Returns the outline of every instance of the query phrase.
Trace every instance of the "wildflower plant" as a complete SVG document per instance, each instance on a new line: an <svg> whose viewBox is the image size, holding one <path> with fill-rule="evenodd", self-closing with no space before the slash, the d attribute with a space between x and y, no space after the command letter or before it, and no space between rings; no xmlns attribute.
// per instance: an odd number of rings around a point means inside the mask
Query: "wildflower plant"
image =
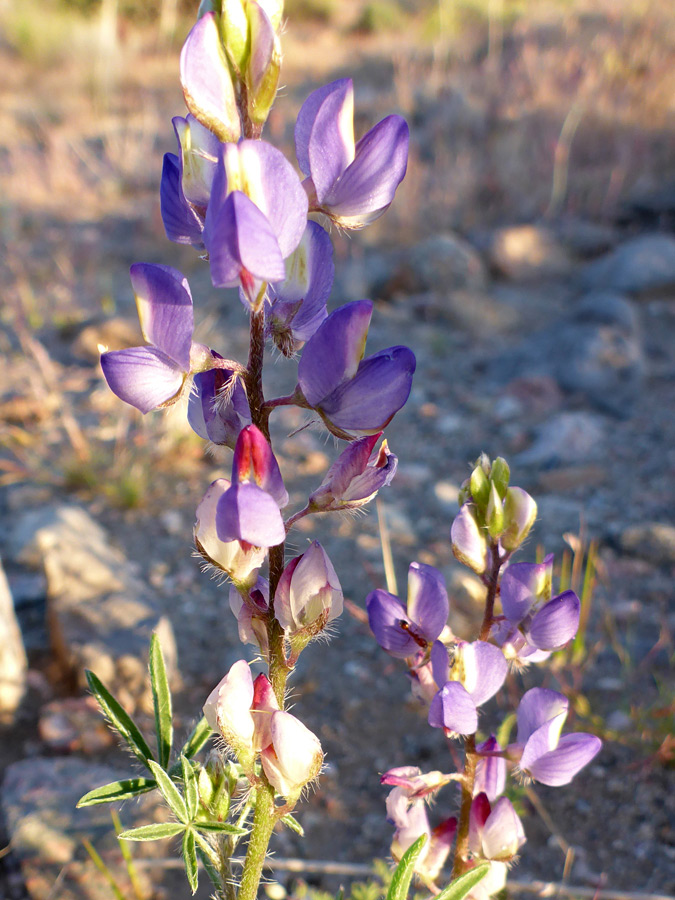
<svg viewBox="0 0 675 900"><path fill-rule="evenodd" d="M356 141L353 124L354 90L349 78L315 90L303 103L295 128L296 166L261 136L276 94L280 65L281 0L204 0L181 52L180 76L188 113L172 120L178 147L165 156L160 190L162 217L168 239L193 246L209 266L213 287L238 288L242 314L250 320L248 360L239 362L193 340L193 299L185 276L168 266L137 263L130 270L145 346L102 353L102 371L113 393L145 414L186 399L188 423L203 440L232 449L231 468L207 487L197 507L194 540L199 555L230 579L229 601L242 642L254 645L265 670L255 677L246 658L235 662L205 700L202 717L183 747L175 751L169 686L159 643L154 637L149 655L156 728L155 749L93 672L88 681L106 716L142 764L145 774L91 790L80 805L118 801L157 789L174 816L172 821L145 825L120 835L132 841L179 837L189 885L196 890L200 860L220 899L255 900L272 833L278 824L302 831L292 814L305 789L317 779L325 757L319 740L287 706L288 683L299 657L344 610L340 580L324 548L314 540L299 557L286 558L285 537L302 517L364 507L395 477L397 462L382 432L409 397L416 359L405 345L365 352L374 305L366 298L327 311L334 272L329 226L360 229L386 212L406 171L409 129L401 116L388 116ZM517 740L505 747L478 732L483 705L501 689L509 668L542 661L572 640L579 622L579 600L571 590L551 599L551 563L510 563L536 520L536 504L523 489L511 486L507 463L482 457L462 489L462 507L450 530L454 555L483 579L487 594L483 623L475 641L459 641L449 628L450 605L442 573L427 564L411 563L406 603L384 590L374 590L366 600L371 631L386 652L406 663L416 697L428 707L428 724L464 745L461 771L422 773L415 765L400 765L381 776L391 789L385 808L395 830L391 853L399 863L388 893L392 900L405 900L414 872L434 891L454 845L453 881L440 892L443 900L490 897L504 885L507 867L525 841L522 824L504 793L508 770L549 785L565 784L599 751L599 740L591 735L562 734L568 701L554 690L531 688L517 707ZM344 446L303 507L293 511L270 437L269 416L288 405L305 410ZM274 345L297 371L297 386L289 396L265 397L261 380L267 346ZM458 813L431 827L426 802L447 784L460 789ZM246 847L238 883L230 861ZM213 733L220 738L202 762L197 757Z"/></svg>

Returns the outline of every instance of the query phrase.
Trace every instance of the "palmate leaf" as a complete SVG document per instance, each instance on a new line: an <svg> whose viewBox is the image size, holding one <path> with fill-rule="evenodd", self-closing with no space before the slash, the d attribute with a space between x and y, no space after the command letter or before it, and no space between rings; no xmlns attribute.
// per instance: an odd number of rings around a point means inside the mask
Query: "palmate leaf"
<svg viewBox="0 0 675 900"><path fill-rule="evenodd" d="M483 863L470 870L457 878L437 895L435 900L463 900L469 893L487 874L490 867L490 863Z"/></svg>
<svg viewBox="0 0 675 900"><path fill-rule="evenodd" d="M157 782L157 786L172 811L182 824L188 824L191 818L189 814L185 801L167 773L154 761L149 761L148 764Z"/></svg>
<svg viewBox="0 0 675 900"><path fill-rule="evenodd" d="M387 894L386 900L406 900L417 860L426 844L428 836L424 833L415 842L404 854L394 872Z"/></svg>
<svg viewBox="0 0 675 900"><path fill-rule="evenodd" d="M183 856L187 878L193 894L196 892L198 885L198 862L196 852L194 833L189 829L183 834L182 848Z"/></svg>
<svg viewBox="0 0 675 900"><path fill-rule="evenodd" d="M155 823L131 829L121 832L118 836L119 839L134 841L151 841L173 837L181 833L185 830L185 825L181 823L170 822L168 823Z"/></svg>
<svg viewBox="0 0 675 900"><path fill-rule="evenodd" d="M208 724L205 717L202 717L195 726L190 736L181 749L180 753L189 759L195 756L208 740L213 733L211 728Z"/></svg>
<svg viewBox="0 0 675 900"><path fill-rule="evenodd" d="M86 670L86 676L89 687L96 699L102 711L111 724L123 738L134 755L145 765L149 768L149 761L154 760L154 756L138 727L133 720L92 671Z"/></svg>
<svg viewBox="0 0 675 900"><path fill-rule="evenodd" d="M173 740L172 699L163 656L160 643L157 634L153 633L151 639L149 657L149 670L152 690L159 762L165 770L169 763Z"/></svg>
<svg viewBox="0 0 675 900"><path fill-rule="evenodd" d="M154 779L139 777L116 781L94 789L83 796L77 804L77 808L112 802L125 800L152 790L157 786Z"/></svg>

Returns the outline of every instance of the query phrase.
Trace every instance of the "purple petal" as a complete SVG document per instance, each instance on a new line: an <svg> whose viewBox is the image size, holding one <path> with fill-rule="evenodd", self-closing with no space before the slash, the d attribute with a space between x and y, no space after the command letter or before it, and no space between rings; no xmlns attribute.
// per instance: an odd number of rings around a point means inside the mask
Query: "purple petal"
<svg viewBox="0 0 675 900"><path fill-rule="evenodd" d="M343 501L348 504L367 500L373 497L376 492L391 483L396 472L398 462L398 458L388 450L387 442L384 441L375 459L369 463L364 472L352 480L348 488L343 495ZM373 437L378 438L378 432Z"/></svg>
<svg viewBox="0 0 675 900"><path fill-rule="evenodd" d="M403 606L395 596L381 589L377 589L369 594L366 600L367 610L370 628L381 647L394 656L400 658L405 658L414 654L419 650L419 645L411 635L409 627L402 627L401 622L408 626L412 625Z"/></svg>
<svg viewBox="0 0 675 900"><path fill-rule="evenodd" d="M309 170L317 195L320 204L339 181L354 158L355 150L353 125L354 113L353 85L350 79L343 79L333 83L333 90L325 96L316 112L312 125L308 148L309 160Z"/></svg>
<svg viewBox="0 0 675 900"><path fill-rule="evenodd" d="M332 243L327 233L315 222L309 221L300 244L286 260L286 278L271 288L268 295L272 304L267 316L273 330L275 322L290 329L295 340L301 342L309 340L326 316L326 303L332 287L334 275L334 266L332 256Z"/></svg>
<svg viewBox="0 0 675 900"><path fill-rule="evenodd" d="M372 313L372 303L368 299L349 303L337 309L326 318L305 346L298 367L298 381L304 395L310 405L316 407L343 382L355 375L364 354L367 335Z"/></svg>
<svg viewBox="0 0 675 900"><path fill-rule="evenodd" d="M477 728L478 718L475 705L465 688L458 682L449 680L435 696L431 703L428 718L429 725L433 727L442 727L448 732L467 735L474 734Z"/></svg>
<svg viewBox="0 0 675 900"><path fill-rule="evenodd" d="M566 712L561 712L543 724L532 733L525 744L519 763L520 768L524 771L529 770L535 762L555 749L560 741L561 732L566 716Z"/></svg>
<svg viewBox="0 0 675 900"><path fill-rule="evenodd" d="M564 713L566 717L569 704L565 696L552 690L541 688L532 688L525 693L521 699L517 713L518 730L517 735L517 744L524 745L535 731L547 722Z"/></svg>
<svg viewBox="0 0 675 900"><path fill-rule="evenodd" d="M321 205L335 221L344 227L359 228L379 217L392 202L396 189L404 177L407 165L409 133L405 120L398 116L392 115L383 120L358 141L354 160L334 187L323 199Z"/></svg>
<svg viewBox="0 0 675 900"><path fill-rule="evenodd" d="M551 786L559 786L568 784L583 767L594 758L601 748L602 742L597 736L581 733L563 735L555 749L525 764L521 761L521 768L529 774L536 781Z"/></svg>
<svg viewBox="0 0 675 900"><path fill-rule="evenodd" d="M187 281L180 271L167 266L139 263L131 266L130 274L143 335L146 341L161 350L186 372L190 370L190 352L193 328L193 311L192 300Z"/></svg>
<svg viewBox="0 0 675 900"><path fill-rule="evenodd" d="M264 141L244 140L237 145L241 170L246 176L245 192L266 216L277 239L283 258L287 258L300 243L307 223L308 204L307 196L295 171L282 152ZM279 278L270 280L283 280L285 274ZM229 186L232 191L237 186Z"/></svg>
<svg viewBox="0 0 675 900"><path fill-rule="evenodd" d="M306 175L310 175L312 170L310 159L310 143L314 134L312 148L315 155L320 151L316 145L320 140L321 127L315 129L318 117L324 129L332 132L332 142L328 139L333 158L332 168L338 171L338 177L354 159L353 114L353 85L351 79L342 79L321 87L310 94L301 107L295 127L295 140L296 154L301 171ZM338 107L345 111L344 119L338 115L331 121L320 115L323 106L327 103L329 111L334 111L334 98L338 100ZM343 131L339 130L339 122L344 122ZM350 105L352 114L348 115Z"/></svg>
<svg viewBox="0 0 675 900"><path fill-rule="evenodd" d="M442 687L449 679L449 656L447 647L439 641L435 640L432 646L430 658L433 679L437 686Z"/></svg>
<svg viewBox="0 0 675 900"><path fill-rule="evenodd" d="M219 499L216 515L216 525L218 538L225 542L239 540L257 547L271 547L282 543L285 537L285 530L279 507L271 496L256 485L251 483L234 485Z"/></svg>
<svg viewBox="0 0 675 900"><path fill-rule="evenodd" d="M462 681L475 704L479 706L496 694L503 684L508 670L508 665L502 651L494 645L483 641L478 641L466 646L466 652L461 655L464 670Z"/></svg>
<svg viewBox="0 0 675 900"><path fill-rule="evenodd" d="M512 859L526 840L522 823L509 799L505 797L501 797L494 806L484 825L482 835L482 854L486 859L507 861Z"/></svg>
<svg viewBox="0 0 675 900"><path fill-rule="evenodd" d="M221 40L214 12L208 12L199 19L188 35L182 50L180 60L180 77L186 104L191 113L222 141L236 142L240 136L240 124L233 84Z"/></svg>
<svg viewBox="0 0 675 900"><path fill-rule="evenodd" d="M337 496L342 497L346 491L350 489L354 481L364 473L373 449L381 434L376 434L351 442L329 469L324 480L324 484L330 485L332 492Z"/></svg>
<svg viewBox="0 0 675 900"><path fill-rule="evenodd" d="M506 761L504 757L486 755L479 758L476 769L476 774L474 782L474 794L484 792L492 803L504 791L506 779ZM483 753L488 754L502 750L496 738L492 735L486 741L478 745L476 749L479 754Z"/></svg>
<svg viewBox="0 0 675 900"><path fill-rule="evenodd" d="M144 414L165 404L176 396L181 390L185 377L184 371L163 352L152 347L137 347L103 353L101 357L101 365L104 376L110 388L118 397L136 408Z"/></svg>
<svg viewBox="0 0 675 900"><path fill-rule="evenodd" d="M508 566L501 579L500 594L504 614L512 623L519 623L526 617L537 598L541 597L546 589L547 582L550 590L550 584L553 556L549 555L541 564L518 563Z"/></svg>
<svg viewBox="0 0 675 900"><path fill-rule="evenodd" d="M407 607L410 618L418 625L421 632L428 642L435 641L438 637L447 623L449 612L449 604L444 577L438 570L431 566L414 562L409 566Z"/></svg>
<svg viewBox="0 0 675 900"><path fill-rule="evenodd" d="M399 346L381 351L369 357L360 364L354 377L339 386L317 406L318 411L330 422L340 429L348 432L367 433L382 430L406 402L409 396L416 364L415 356L407 347Z"/></svg>
<svg viewBox="0 0 675 900"><path fill-rule="evenodd" d="M260 279L272 281L283 279L285 272L283 258L274 232L263 212L242 192L236 191L228 195L217 216L210 224L207 246L209 254L212 281L215 287L232 287L239 284L243 270Z"/></svg>
<svg viewBox="0 0 675 900"><path fill-rule="evenodd" d="M580 615L580 602L575 592L568 590L547 603L535 614L527 631L527 638L533 645L542 650L555 650L562 647L575 636L578 628Z"/></svg>
<svg viewBox="0 0 675 900"><path fill-rule="evenodd" d="M187 201L182 191L180 166L178 158L175 154L167 153L164 157L160 188L160 202L161 214L167 238L173 242L192 245L199 247L203 246L202 235L203 227L203 221Z"/></svg>

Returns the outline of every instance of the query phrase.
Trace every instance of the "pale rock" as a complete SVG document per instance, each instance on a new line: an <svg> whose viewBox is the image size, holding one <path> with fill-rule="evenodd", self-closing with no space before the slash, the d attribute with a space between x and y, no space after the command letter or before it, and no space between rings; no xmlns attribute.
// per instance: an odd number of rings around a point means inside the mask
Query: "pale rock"
<svg viewBox="0 0 675 900"><path fill-rule="evenodd" d="M11 723L25 693L26 683L27 660L22 635L16 616L11 591L0 559L0 722Z"/></svg>

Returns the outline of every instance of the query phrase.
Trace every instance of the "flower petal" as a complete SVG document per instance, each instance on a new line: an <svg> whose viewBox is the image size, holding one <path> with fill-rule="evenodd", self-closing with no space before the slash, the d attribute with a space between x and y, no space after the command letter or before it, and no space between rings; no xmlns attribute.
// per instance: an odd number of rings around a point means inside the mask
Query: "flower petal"
<svg viewBox="0 0 675 900"><path fill-rule="evenodd" d="M160 350L150 347L136 347L116 351L104 352L101 357L101 365L104 376L110 388L119 398L133 406L144 414L169 402L181 391L185 378L185 373L176 363Z"/></svg>
<svg viewBox="0 0 675 900"><path fill-rule="evenodd" d="M587 763L591 761L601 748L602 742L597 736L583 733L562 735L555 749L536 758L524 764L521 759L521 768L529 774L536 781L551 786L561 786L569 783L573 778Z"/></svg>
<svg viewBox="0 0 675 900"><path fill-rule="evenodd" d="M193 329L193 304L187 280L180 272L172 267L153 264L139 263L131 266L130 274L143 336L147 342L165 353L187 373L190 368L190 353Z"/></svg>
<svg viewBox="0 0 675 900"><path fill-rule="evenodd" d="M372 302L367 299L346 304L333 311L323 322L305 346L298 367L298 381L304 395L310 405L315 408L344 381L354 376L364 355L367 334L372 314Z"/></svg>
<svg viewBox="0 0 675 900"><path fill-rule="evenodd" d="M376 353L361 362L354 377L340 385L317 406L322 415L340 429L354 433L372 433L383 429L406 402L409 396L416 364L415 356L408 347L398 346Z"/></svg>
<svg viewBox="0 0 675 900"><path fill-rule="evenodd" d="M411 635L409 628L411 623L405 609L397 597L381 589L377 589L369 594L366 600L367 610L370 628L381 647L394 656L400 658L405 658L412 655L418 650L419 646ZM401 623L407 626L402 628Z"/></svg>
<svg viewBox="0 0 675 900"><path fill-rule="evenodd" d="M298 115L295 128L295 140L296 154L301 171L307 176L313 173L313 164L319 166L319 183L332 185L353 160L355 149L353 127L353 84L351 79L341 79L321 87L310 94L303 104ZM322 156L321 142L325 143L325 149ZM335 173L332 179L329 173Z"/></svg>
<svg viewBox="0 0 675 900"><path fill-rule="evenodd" d="M409 566L407 608L409 617L418 625L421 632L428 642L435 641L438 637L447 623L449 612L449 602L443 575L432 566L414 562Z"/></svg>
<svg viewBox="0 0 675 900"><path fill-rule="evenodd" d="M476 732L478 721L476 706L463 685L455 681L448 681L432 700L429 711L428 720L430 726L444 728L446 732L468 735Z"/></svg>
<svg viewBox="0 0 675 900"><path fill-rule="evenodd" d="M216 515L216 526L219 539L226 542L236 540L242 541L257 547L271 547L282 543L285 537L285 530L279 507L270 495L256 485L250 484L236 484L223 494L218 503Z"/></svg>
<svg viewBox="0 0 675 900"><path fill-rule="evenodd" d="M525 618L537 599L543 596L551 596L545 594L546 588L550 589L553 555L549 555L541 564L519 563L509 565L504 572L501 580L500 593L502 608L506 617L512 622L517 624Z"/></svg>
<svg viewBox="0 0 675 900"><path fill-rule="evenodd" d="M184 196L181 183L181 172L178 158L175 154L167 153L164 157L160 188L160 204L161 214L167 238L173 242L203 247L202 233L204 225L200 217L190 205Z"/></svg>
<svg viewBox="0 0 675 900"><path fill-rule="evenodd" d="M502 687L508 671L508 664L501 650L493 644L481 641L477 641L467 646L466 661L471 657L470 671L465 671L461 680L477 706L481 705L493 696ZM465 665L465 669L469 667Z"/></svg>
<svg viewBox="0 0 675 900"><path fill-rule="evenodd" d="M566 645L576 634L579 625L580 611L580 601L575 592L568 590L548 602L535 614L527 631L527 637L530 643L542 650L553 651Z"/></svg>
<svg viewBox="0 0 675 900"><path fill-rule="evenodd" d="M558 692L542 688L532 688L525 693L521 699L517 712L517 743L524 746L532 734L543 725L559 715L564 714L563 721L567 714L569 703L566 697Z"/></svg>

